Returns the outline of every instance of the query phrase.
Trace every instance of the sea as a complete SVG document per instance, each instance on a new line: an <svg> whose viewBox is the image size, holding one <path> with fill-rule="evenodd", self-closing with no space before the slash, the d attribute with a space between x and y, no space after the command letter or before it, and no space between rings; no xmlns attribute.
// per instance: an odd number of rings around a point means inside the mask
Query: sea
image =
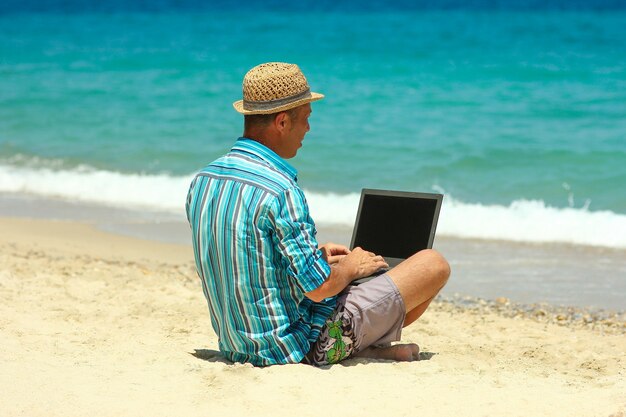
<svg viewBox="0 0 626 417"><path fill-rule="evenodd" d="M444 292L485 298L506 297L524 303L539 302L625 311L626 307L626 1L375 1L303 1L293 5L275 1L153 1L4 0L0 5L0 215L71 219L96 222L102 229L189 245L183 205L190 180L203 166L227 152L242 132L242 118L231 105L242 96L242 77L253 65L273 61L298 63L313 90L327 96L312 106L311 128L297 156L289 161L296 169L321 237L348 244L362 187L445 194L434 246L449 259L454 273Z"/></svg>

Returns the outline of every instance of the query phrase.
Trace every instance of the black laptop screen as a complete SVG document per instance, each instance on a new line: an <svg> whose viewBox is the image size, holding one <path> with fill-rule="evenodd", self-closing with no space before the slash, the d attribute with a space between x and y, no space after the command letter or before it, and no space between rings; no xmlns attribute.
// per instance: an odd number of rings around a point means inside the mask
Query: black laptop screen
<svg viewBox="0 0 626 417"><path fill-rule="evenodd" d="M353 247L359 246L366 250L388 257L399 258L406 258L418 251L429 247L429 241L438 200L433 199L402 197L393 197L378 195L364 194L363 201L353 243Z"/></svg>

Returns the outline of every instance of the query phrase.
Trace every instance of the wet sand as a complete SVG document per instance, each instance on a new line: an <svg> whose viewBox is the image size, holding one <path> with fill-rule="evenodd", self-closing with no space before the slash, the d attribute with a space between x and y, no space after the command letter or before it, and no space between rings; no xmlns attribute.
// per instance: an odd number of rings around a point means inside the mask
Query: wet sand
<svg viewBox="0 0 626 417"><path fill-rule="evenodd" d="M434 246L450 261L452 268L452 278L442 293L447 296L469 296L492 300L501 297L509 298L512 302L525 304L546 303L557 306L584 308L590 310L625 310L624 303L626 299L626 250L579 245L523 243L504 241L455 238L437 234ZM66 220L85 222L105 231L151 240L190 246L190 232L183 213L170 213L155 212L148 210L142 213L118 208L17 194L0 193L0 216ZM318 239L321 243L331 241L349 245L352 231L349 227L318 224Z"/></svg>

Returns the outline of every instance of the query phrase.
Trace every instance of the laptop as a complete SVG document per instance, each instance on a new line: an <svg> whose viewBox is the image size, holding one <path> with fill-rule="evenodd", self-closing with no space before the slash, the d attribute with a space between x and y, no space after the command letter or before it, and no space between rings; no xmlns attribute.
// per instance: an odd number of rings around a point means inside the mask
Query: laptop
<svg viewBox="0 0 626 417"><path fill-rule="evenodd" d="M350 249L359 247L384 257L390 269L415 253L423 249L432 248L437 224L443 198L443 194L409 192L369 189L362 189L359 207L351 240ZM369 277L359 279L352 283L357 285L385 272L382 270Z"/></svg>

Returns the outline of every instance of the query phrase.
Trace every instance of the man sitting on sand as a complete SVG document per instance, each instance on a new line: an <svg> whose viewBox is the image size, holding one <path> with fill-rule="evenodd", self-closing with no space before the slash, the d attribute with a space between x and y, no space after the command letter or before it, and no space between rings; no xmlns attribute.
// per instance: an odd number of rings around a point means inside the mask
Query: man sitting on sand
<svg viewBox="0 0 626 417"><path fill-rule="evenodd" d="M297 183L297 171L285 160L295 156L309 128L311 102L323 99L323 95L311 92L306 79L296 64L266 63L252 68L243 79L243 99L234 103L235 110L244 115L244 131L229 153L213 162L196 175L190 186L186 208L192 234L196 265L209 308L212 325L219 338L219 349L228 360L261 366L301 362L316 365L333 364L349 357L362 357L409 361L419 359L419 347L414 344L390 344L400 339L401 330L421 316L447 281L450 271L447 261L434 250L420 251L386 273L358 286L349 284L388 266L382 257L360 248L350 251L346 246L330 243L318 246L315 227L304 195Z"/></svg>

